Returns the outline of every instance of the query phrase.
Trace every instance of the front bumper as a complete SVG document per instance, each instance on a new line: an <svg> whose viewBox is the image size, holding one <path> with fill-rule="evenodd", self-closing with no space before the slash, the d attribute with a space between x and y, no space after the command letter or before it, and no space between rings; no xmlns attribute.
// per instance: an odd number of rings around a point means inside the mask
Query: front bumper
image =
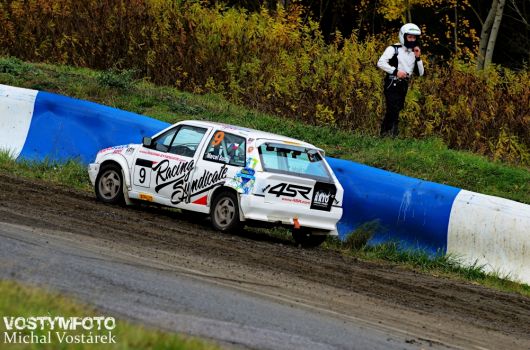
<svg viewBox="0 0 530 350"><path fill-rule="evenodd" d="M99 172L100 164L98 163L92 163L88 165L88 168L87 168L90 181L91 182L94 187L97 175Z"/></svg>

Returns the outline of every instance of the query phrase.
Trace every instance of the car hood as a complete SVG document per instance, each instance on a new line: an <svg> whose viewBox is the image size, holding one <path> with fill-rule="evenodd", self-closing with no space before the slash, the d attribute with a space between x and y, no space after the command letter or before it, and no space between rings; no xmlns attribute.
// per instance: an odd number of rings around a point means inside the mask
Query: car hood
<svg viewBox="0 0 530 350"><path fill-rule="evenodd" d="M135 149L139 148L142 145L138 144L125 144L127 145L122 145L114 146L102 149L98 152L96 157L96 161L102 157L109 154L120 154L124 156L133 154Z"/></svg>

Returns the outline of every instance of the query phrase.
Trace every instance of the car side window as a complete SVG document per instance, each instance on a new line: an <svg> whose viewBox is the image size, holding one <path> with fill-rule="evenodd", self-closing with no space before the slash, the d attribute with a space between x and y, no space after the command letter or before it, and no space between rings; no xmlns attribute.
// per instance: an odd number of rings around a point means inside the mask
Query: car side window
<svg viewBox="0 0 530 350"><path fill-rule="evenodd" d="M204 155L203 159L209 161L222 163L235 166L245 166L246 156L246 139L243 137L228 133L227 133L220 130L215 132L210 141Z"/></svg>
<svg viewBox="0 0 530 350"><path fill-rule="evenodd" d="M172 129L167 131L161 135L156 138L153 142L153 148L161 152L166 152L168 151L172 141L178 129L179 128L174 128Z"/></svg>
<svg viewBox="0 0 530 350"><path fill-rule="evenodd" d="M161 152L167 152L188 157L193 157L207 130L208 129L186 125L180 126L167 131L155 139L153 143L153 148Z"/></svg>
<svg viewBox="0 0 530 350"><path fill-rule="evenodd" d="M188 126L186 125L181 127L176 134L169 148L168 152L178 155L189 157L193 157L201 142L207 129L193 126Z"/></svg>

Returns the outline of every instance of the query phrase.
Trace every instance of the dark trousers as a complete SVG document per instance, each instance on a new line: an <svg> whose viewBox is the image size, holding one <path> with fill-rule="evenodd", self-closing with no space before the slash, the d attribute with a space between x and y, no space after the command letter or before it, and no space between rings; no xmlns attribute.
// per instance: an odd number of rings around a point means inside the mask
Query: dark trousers
<svg viewBox="0 0 530 350"><path fill-rule="evenodd" d="M405 99L408 87L408 82L405 80L392 79L387 77L384 80L384 93L386 101L386 112L382 123L380 132L381 136L397 136L399 131L398 129L399 115L400 111L404 108Z"/></svg>

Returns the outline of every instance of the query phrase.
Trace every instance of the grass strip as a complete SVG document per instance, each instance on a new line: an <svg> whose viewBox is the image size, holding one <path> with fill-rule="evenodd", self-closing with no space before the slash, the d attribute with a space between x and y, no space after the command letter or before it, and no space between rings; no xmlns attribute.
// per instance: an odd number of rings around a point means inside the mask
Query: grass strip
<svg viewBox="0 0 530 350"><path fill-rule="evenodd" d="M37 161L23 160L15 161L7 151L0 151L0 170L14 175L32 179L38 179L83 190L93 191L89 180L87 168L77 160L70 160L64 163L59 163L47 160L41 162Z"/></svg>
<svg viewBox="0 0 530 350"><path fill-rule="evenodd" d="M176 334L151 329L122 320L116 318L116 326L111 332L115 336L116 344L72 344L60 343L57 339L53 330L51 338L52 342L48 344L4 344L4 334L6 327L2 320L0 330L2 338L0 342L0 348L19 349L98 349L102 348L113 349L164 349L209 350L220 349L219 347L209 342ZM0 280L0 316L5 317L36 317L40 316L79 317L101 316L103 314L71 298L52 292L40 287L32 286L12 281ZM82 327L81 330L72 330L64 331L69 335L89 334ZM44 331L39 329L33 332L38 335L45 335L50 327L47 327ZM28 329L19 331L23 334L31 334ZM104 317L112 316L103 313ZM93 333L103 332L94 330Z"/></svg>
<svg viewBox="0 0 530 350"><path fill-rule="evenodd" d="M530 298L530 285L518 283L510 280L505 276L495 273L485 272L484 267L479 265L466 266L462 264L457 256L441 253L435 254L419 249L407 249L401 246L399 242L388 242L370 246L368 242L372 235L373 226L369 223L361 226L341 240L337 237L328 237L321 248L357 258L363 261L395 264L407 269L418 270L436 277L445 277L458 280L467 281L505 292L516 293ZM289 241L294 243L289 229L279 227L268 230L251 228L249 230L268 235L279 241Z"/></svg>
<svg viewBox="0 0 530 350"><path fill-rule="evenodd" d="M433 255L421 250L407 250L401 248L399 242L389 242L374 246L363 246L359 251L351 250L349 254L368 260L377 260L395 263L425 272L437 277L444 276L468 281L502 291L517 293L530 298L530 286L526 284L522 284L511 281L505 276L495 273L488 273L484 271L484 266L474 264L470 266L466 266L461 264L458 257L441 253Z"/></svg>

